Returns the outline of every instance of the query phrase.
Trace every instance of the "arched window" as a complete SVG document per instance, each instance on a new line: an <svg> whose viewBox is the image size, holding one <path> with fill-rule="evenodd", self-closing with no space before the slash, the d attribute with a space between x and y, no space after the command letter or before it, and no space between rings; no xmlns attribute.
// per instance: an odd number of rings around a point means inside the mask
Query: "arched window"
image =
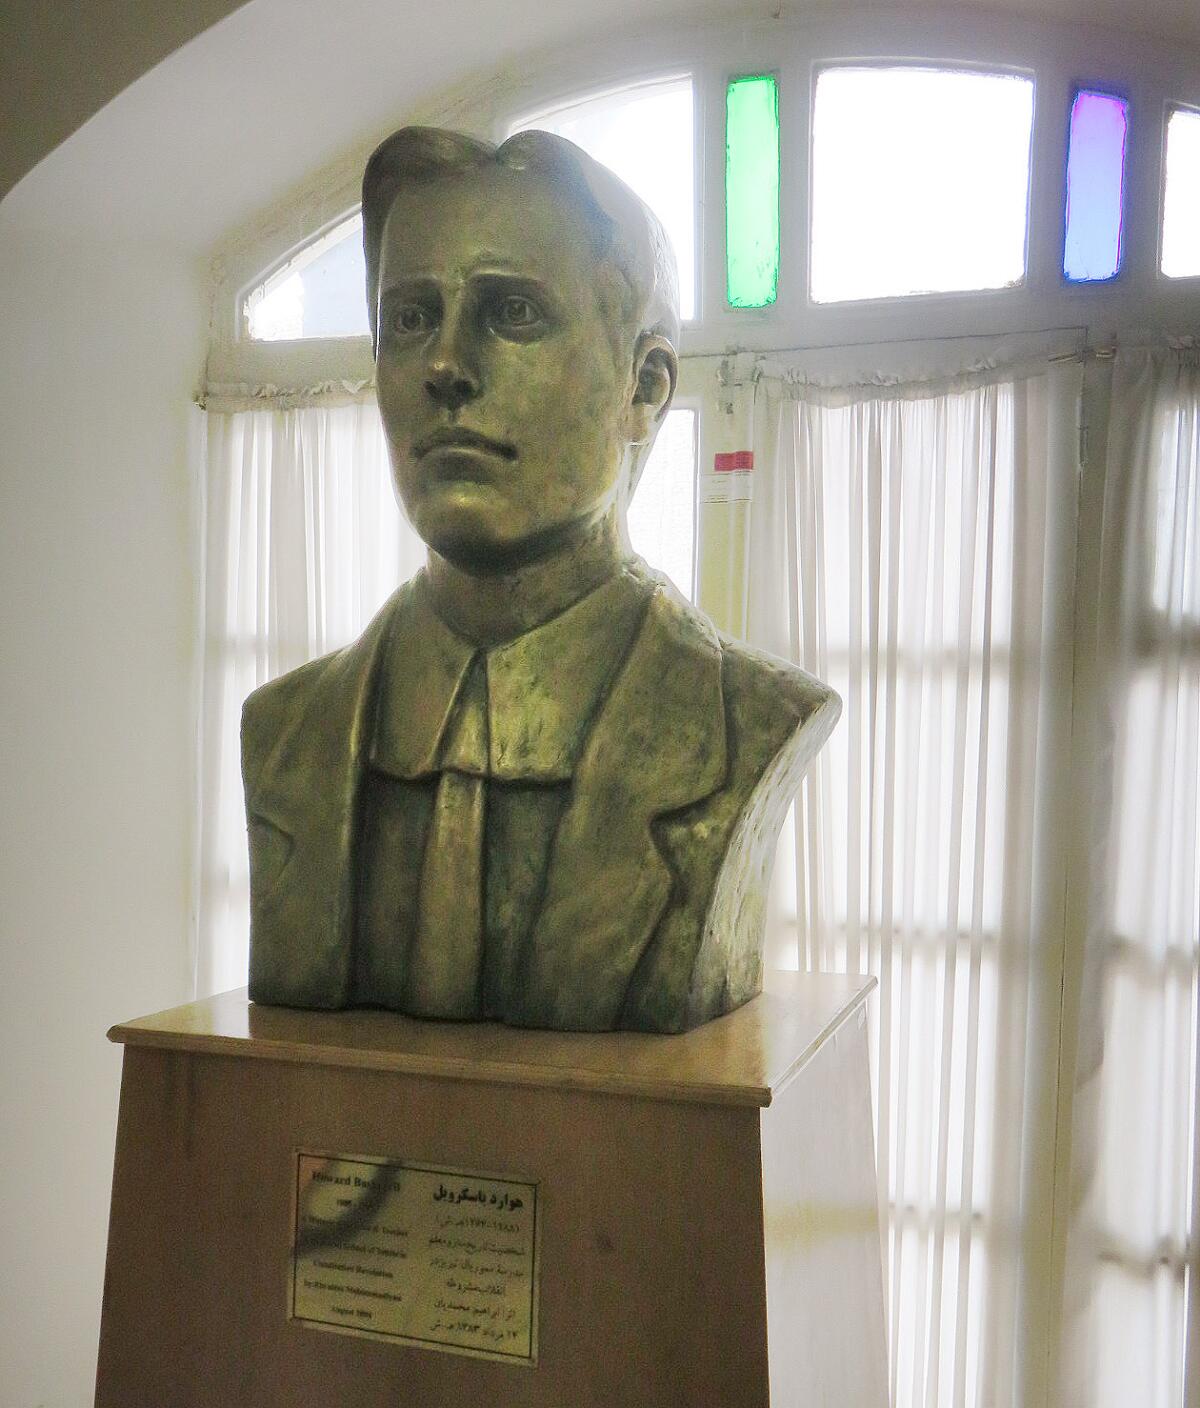
<svg viewBox="0 0 1200 1408"><path fill-rule="evenodd" d="M365 277L361 213L356 211L310 241L253 289L244 299L242 310L244 331L250 339L268 342L307 339L323 339L368 335L369 329L364 298Z"/></svg>
<svg viewBox="0 0 1200 1408"><path fill-rule="evenodd" d="M689 322L696 314L696 240L694 112L693 84L690 75L639 84L527 114L512 124L509 133L535 128L555 133L577 144L620 177L656 212L672 242L678 263L681 319Z"/></svg>

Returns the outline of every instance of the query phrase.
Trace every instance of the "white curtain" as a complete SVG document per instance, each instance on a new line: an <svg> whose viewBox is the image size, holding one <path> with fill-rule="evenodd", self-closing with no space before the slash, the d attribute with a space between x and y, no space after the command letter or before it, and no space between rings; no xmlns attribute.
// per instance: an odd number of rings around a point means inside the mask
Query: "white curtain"
<svg viewBox="0 0 1200 1408"><path fill-rule="evenodd" d="M801 968L873 972L880 982L876 1013L877 1157L881 1202L889 1214L884 1276L889 1300L892 1398L895 1405L1013 1403L1025 1165L1041 1151L1030 1147L1030 1074L1055 1054L1033 1008L1055 893L1052 778L1067 766L1069 743L1070 580L1077 476L1074 426L1081 370L1040 366L934 384L829 391L761 377L754 396L755 462L769 469L753 500L748 618L750 638L802 663L842 693L845 716L802 794L779 878L791 880Z"/></svg>
<svg viewBox="0 0 1200 1408"><path fill-rule="evenodd" d="M261 408L208 412L203 492L203 661L200 729L198 854L196 860L195 979L198 996L241 986L246 982L248 927L248 865L239 745L240 712L246 694L269 679L354 639L395 586L422 565L425 549L397 509L392 490L381 423L373 398L290 409Z"/></svg>
<svg viewBox="0 0 1200 1408"><path fill-rule="evenodd" d="M830 681L844 697L845 717L804 788L781 848L773 900L798 967L876 973L874 1045L879 1189L886 1222L885 1265L893 1404L1017 1408L1192 1408L1200 1382L1184 1398L1185 1268L1194 1267L1195 981L1200 885L1197 824L1200 650L1197 373L1175 357L1141 354L1121 360L1112 393L1110 453L1079 475L1080 411L1097 420L1087 440L1102 446L1109 413L1103 374L1085 383L1081 360L1038 359L937 382L816 386L799 375L759 374L747 388L757 479L748 527L746 635Z"/></svg>
<svg viewBox="0 0 1200 1408"><path fill-rule="evenodd" d="M1063 1087L1071 1102L1069 1177L1061 1178L1060 1202L1068 1212L1060 1401L1069 1408L1179 1408L1200 1403L1200 1306L1197 1302L1197 1043L1197 982L1200 922L1200 362L1195 353L1162 348L1120 352L1113 375L1107 453L1099 461L1084 502L1097 550L1095 609L1080 615L1090 625L1083 670L1096 706L1093 795L1086 815L1092 820L1077 963L1067 972Z"/></svg>

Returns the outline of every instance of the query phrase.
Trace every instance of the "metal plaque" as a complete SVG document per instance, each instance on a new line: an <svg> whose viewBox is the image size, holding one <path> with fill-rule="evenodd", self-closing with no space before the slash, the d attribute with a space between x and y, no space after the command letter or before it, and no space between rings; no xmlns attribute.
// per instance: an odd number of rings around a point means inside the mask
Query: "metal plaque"
<svg viewBox="0 0 1200 1408"><path fill-rule="evenodd" d="M457 1353L534 1364L537 1358L538 1220L537 1183L369 1156L297 1151L289 1314L306 1325Z"/></svg>

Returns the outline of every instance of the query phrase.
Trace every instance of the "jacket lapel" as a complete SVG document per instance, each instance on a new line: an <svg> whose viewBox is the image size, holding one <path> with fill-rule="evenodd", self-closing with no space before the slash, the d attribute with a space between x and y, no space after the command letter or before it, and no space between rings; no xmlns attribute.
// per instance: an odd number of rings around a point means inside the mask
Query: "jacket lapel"
<svg viewBox="0 0 1200 1408"><path fill-rule="evenodd" d="M720 645L710 625L659 586L650 600L643 623L588 740L576 772L571 801L560 823L550 858L545 896L522 956L509 1019L523 1024L581 1030L609 1029L617 1023L632 974L670 898L672 874L653 837L654 819L703 799L722 785L727 767Z"/></svg>

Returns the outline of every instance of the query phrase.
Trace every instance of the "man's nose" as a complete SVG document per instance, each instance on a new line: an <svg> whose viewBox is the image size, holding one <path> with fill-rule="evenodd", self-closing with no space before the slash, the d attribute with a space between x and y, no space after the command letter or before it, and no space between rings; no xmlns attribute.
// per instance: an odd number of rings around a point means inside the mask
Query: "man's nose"
<svg viewBox="0 0 1200 1408"><path fill-rule="evenodd" d="M463 342L466 330L448 318L431 350L424 382L424 389L435 403L451 411L456 410L479 394L480 386L479 375Z"/></svg>

